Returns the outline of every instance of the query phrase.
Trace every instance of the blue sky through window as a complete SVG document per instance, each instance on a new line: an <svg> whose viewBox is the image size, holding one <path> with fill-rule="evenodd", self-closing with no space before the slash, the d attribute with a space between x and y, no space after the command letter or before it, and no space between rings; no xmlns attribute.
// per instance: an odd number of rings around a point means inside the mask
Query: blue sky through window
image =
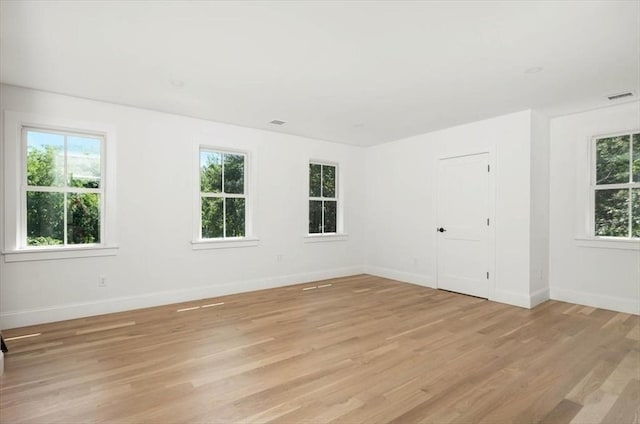
<svg viewBox="0 0 640 424"><path fill-rule="evenodd" d="M98 188L101 180L101 139L74 135L67 135L66 151L68 184L78 187ZM41 151L52 148L56 151L54 168L57 175L55 185L61 185L64 171L65 145L65 135L32 130L27 130L27 146L28 152Z"/></svg>

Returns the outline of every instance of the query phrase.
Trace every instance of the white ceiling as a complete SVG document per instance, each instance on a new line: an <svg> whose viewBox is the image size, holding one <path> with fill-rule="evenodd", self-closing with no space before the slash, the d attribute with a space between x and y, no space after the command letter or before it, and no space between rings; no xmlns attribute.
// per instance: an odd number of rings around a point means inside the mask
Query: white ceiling
<svg viewBox="0 0 640 424"><path fill-rule="evenodd" d="M116 1L110 2L0 1L0 80L4 83L333 141L367 146L528 108L540 109L554 115L608 105L607 94L630 90L640 91L640 1L438 2L365 1L299 2L188 2ZM286 121L281 127L267 123L275 119ZM526 73L531 67L544 67L542 72Z"/></svg>

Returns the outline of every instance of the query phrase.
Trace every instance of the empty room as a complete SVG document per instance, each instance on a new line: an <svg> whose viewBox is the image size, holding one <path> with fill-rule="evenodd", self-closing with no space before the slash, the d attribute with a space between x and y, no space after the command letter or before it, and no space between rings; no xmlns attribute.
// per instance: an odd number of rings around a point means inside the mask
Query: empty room
<svg viewBox="0 0 640 424"><path fill-rule="evenodd" d="M640 1L38 1L0 0L0 423L487 423L640 424Z"/></svg>

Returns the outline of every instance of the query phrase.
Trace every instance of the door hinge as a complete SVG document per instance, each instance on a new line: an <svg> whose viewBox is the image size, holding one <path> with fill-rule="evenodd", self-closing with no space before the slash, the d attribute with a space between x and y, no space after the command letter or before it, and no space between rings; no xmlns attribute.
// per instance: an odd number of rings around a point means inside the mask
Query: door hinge
<svg viewBox="0 0 640 424"><path fill-rule="evenodd" d="M490 220L491 219L487 218L487 226L491 225L490 224Z"/></svg>
<svg viewBox="0 0 640 424"><path fill-rule="evenodd" d="M488 163L487 168L488 172L490 172L490 166Z"/></svg>
<svg viewBox="0 0 640 424"><path fill-rule="evenodd" d="M489 272L487 272L486 275L487 279L489 279Z"/></svg>

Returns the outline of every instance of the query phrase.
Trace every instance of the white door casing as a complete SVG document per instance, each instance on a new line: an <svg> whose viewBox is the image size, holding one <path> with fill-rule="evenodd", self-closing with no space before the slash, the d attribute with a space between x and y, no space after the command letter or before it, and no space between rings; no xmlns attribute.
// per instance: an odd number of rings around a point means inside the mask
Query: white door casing
<svg viewBox="0 0 640 424"><path fill-rule="evenodd" d="M437 215L437 263L437 287L443 289L485 298L490 298L490 274L493 246L493 238L490 231L491 220L490 193L490 162L488 153L478 153L461 156L441 158L438 162Z"/></svg>

